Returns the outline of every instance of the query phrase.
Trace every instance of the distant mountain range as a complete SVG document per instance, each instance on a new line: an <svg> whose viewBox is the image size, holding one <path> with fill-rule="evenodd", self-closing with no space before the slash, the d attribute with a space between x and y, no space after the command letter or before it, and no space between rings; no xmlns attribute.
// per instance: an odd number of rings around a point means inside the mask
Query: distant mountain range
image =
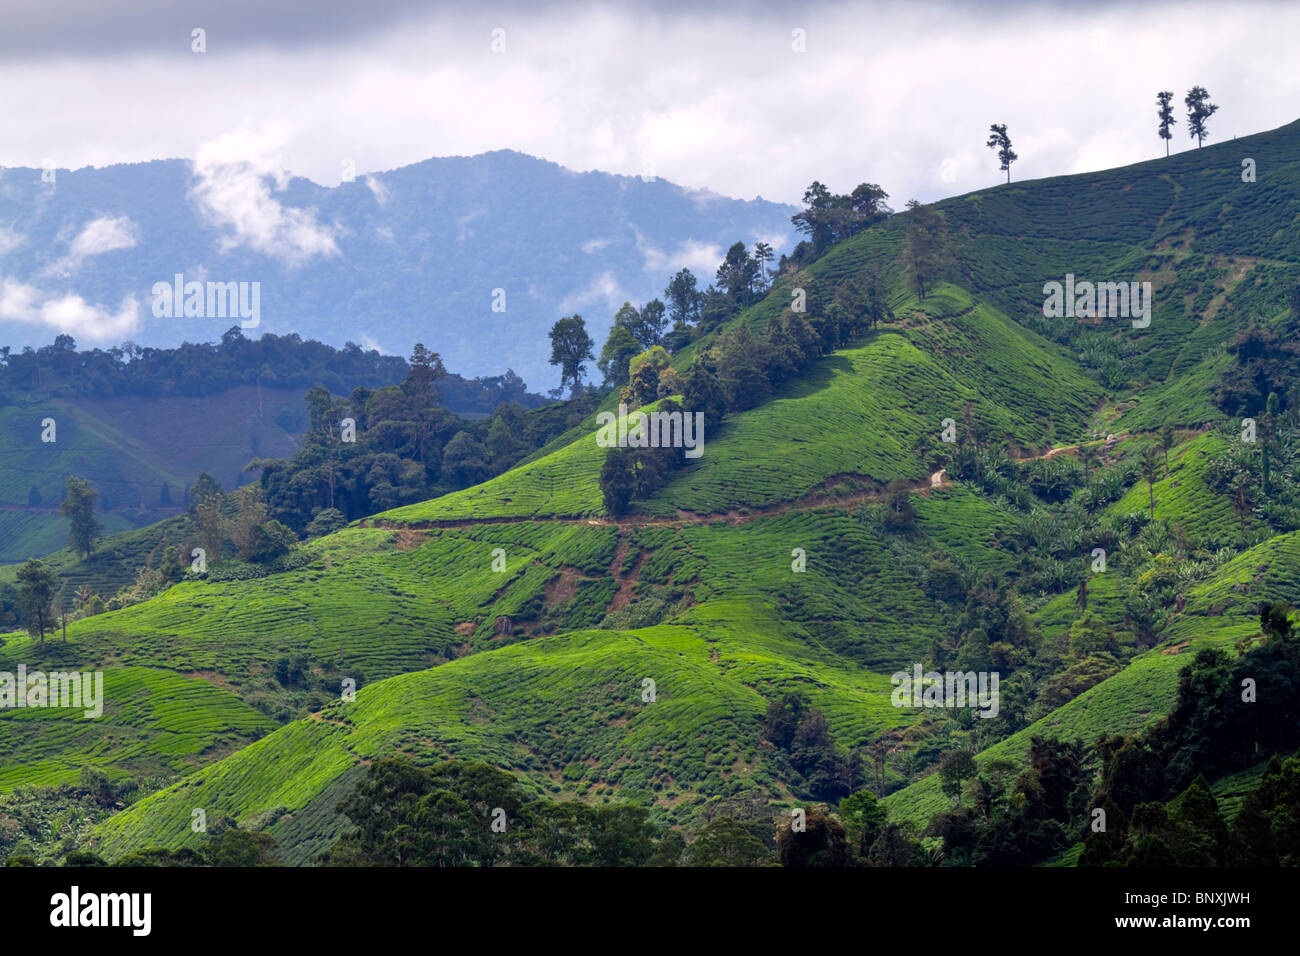
<svg viewBox="0 0 1300 956"><path fill-rule="evenodd" d="M690 267L706 285L730 242L765 240L781 253L791 247L793 207L760 199L738 200L686 189L667 181L572 170L509 150L468 157L437 158L327 187L247 161L166 160L73 171L0 167L0 342L15 348L48 344L59 332L71 333L82 347L133 342L162 347L189 341L214 341L240 317L217 312L204 296L205 315L155 312L155 283L258 283L258 324L245 335L295 333L339 346L349 341L405 356L416 340L441 353L448 369L466 375L495 375L513 367L535 392L557 385L559 374L549 366L549 327L560 316L580 312L598 345L624 299L639 303L659 294L677 268Z"/></svg>

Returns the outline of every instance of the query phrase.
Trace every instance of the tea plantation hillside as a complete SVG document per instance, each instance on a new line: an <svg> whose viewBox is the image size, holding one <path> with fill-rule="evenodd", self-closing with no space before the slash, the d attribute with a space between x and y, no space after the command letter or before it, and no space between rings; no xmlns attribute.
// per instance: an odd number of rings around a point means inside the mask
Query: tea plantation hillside
<svg viewBox="0 0 1300 956"><path fill-rule="evenodd" d="M163 557L169 553L188 556L196 540L192 523L185 513L144 526L106 534L97 541L95 551L87 557L66 546L42 555L41 560L55 571L72 591L87 586L95 595L110 596L133 582L142 567L157 567ZM0 565L0 584L16 586L19 564ZM106 528L112 523L110 515L100 519ZM50 524L49 516L41 520Z"/></svg>
<svg viewBox="0 0 1300 956"><path fill-rule="evenodd" d="M1149 725L1163 716L1174 699L1179 671L1194 652L1206 646L1231 650L1235 643L1258 633L1257 608L1261 602L1294 600L1300 575L1300 535L1293 533L1275 538L1237 556L1210 579L1194 588L1184 613L1171 622L1160 644L1132 662L1125 670L1105 680L1028 727L976 755L976 762L1003 759L1023 760L1031 736L1046 734L1087 742L1101 735L1131 731ZM885 801L894 814L921 824L950 801L940 792L938 776L930 776L888 796Z"/></svg>
<svg viewBox="0 0 1300 956"><path fill-rule="evenodd" d="M76 620L41 644L25 633L2 635L0 673L26 667L105 669L105 720L79 723L54 710L0 714L0 793L25 784L75 785L81 764L141 785L139 797L95 827L89 846L111 860L141 848L199 846L192 809L272 835L284 862L310 864L346 827L336 808L376 759L399 754L426 766L448 757L482 760L514 772L534 796L648 807L653 821L692 833L721 813L764 823L871 788L909 841L932 850L947 837L928 825L955 805L943 769L967 754L981 770L1024 765L1036 737L1091 746L1100 736L1145 734L1171 710L1183 668L1205 647L1236 657L1265 639L1261 610L1300 602L1300 402L1273 400L1254 434L1220 406L1216 383L1240 359L1229 346L1250 323L1281 328L1294 321L1287 290L1297 277L1300 123L1128 169L1003 186L939 203L952 261L922 296L903 262L915 210L892 217L786 271L765 296L671 356L680 376L720 364L714 347L788 319L793 289L808 286L828 313L860 282L875 281L891 315L801 366L758 402L706 423L705 453L620 510L607 503L594 415L501 475L456 493L379 513L303 543L268 567L228 560L143 602ZM1153 282L1152 322L1043 317L1043 285L1067 275ZM1000 674L997 720L965 710L905 706L893 699L894 676L914 669ZM803 730L782 735L781 715L794 706ZM1241 182L1241 156L1257 159L1259 181ZM1244 777L1224 773L1219 792L1241 795ZM1089 780L1104 772L1094 753L1077 762Z"/></svg>
<svg viewBox="0 0 1300 956"><path fill-rule="evenodd" d="M960 419L965 405L978 404L979 421L992 438L1024 449L1045 445L1047 434L1081 438L1103 391L1052 346L953 286L944 286L921 303L898 291L900 325L868 334L860 344L834 352L761 407L728 416L717 430L706 425L705 453L642 510L667 516L681 511L706 514L795 500L837 478L851 478L880 488L897 476L920 482L929 475L913 450L917 440L940 433L946 418ZM604 455L593 428L566 446L474 488L376 515L376 521L408 525L519 516L596 516L604 511L597 480Z"/></svg>
<svg viewBox="0 0 1300 956"><path fill-rule="evenodd" d="M150 524L183 510L185 490L205 470L229 488L250 479L241 471L251 458L292 455L305 414L304 390L244 387L206 396L55 398L31 406L0 406L0 564L56 552L67 544L67 522L56 513L68 473L87 478L100 493L100 520L107 534ZM46 420L54 421L53 441L42 441Z"/></svg>

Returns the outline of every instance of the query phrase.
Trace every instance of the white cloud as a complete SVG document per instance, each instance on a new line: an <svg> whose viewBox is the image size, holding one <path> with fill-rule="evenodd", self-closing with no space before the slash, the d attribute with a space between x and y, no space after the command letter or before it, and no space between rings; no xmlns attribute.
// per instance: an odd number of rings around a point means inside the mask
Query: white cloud
<svg viewBox="0 0 1300 956"><path fill-rule="evenodd" d="M512 147L578 169L639 175L647 170L687 187L794 202L814 178L843 193L864 180L882 184L895 206L998 184L997 160L985 146L990 122L1006 123L1020 157L1012 181L1117 165L1164 155L1155 131L1154 91L1206 85L1221 108L1211 122L1211 144L1291 122L1300 98L1300 72L1292 68L1300 5L1244 0L1231 4L1184 0L1148 4L1084 3L1008 4L822 2L791 11L771 4L655 9L648 2L585 9L573 4L522 7L509 14L507 53L493 55L488 42L498 14L451 4L324 44L249 44L193 57L183 43L175 55L105 46L96 56L27 55L0 60L0 86L6 90L6 162L34 167L51 154L66 168L191 154L212 131L261 124L292 126L295 135L283 148L283 165L320 183L336 183L343 158L355 158L359 169L391 169L427 158ZM796 24L807 30L807 53L792 53L789 33ZM1194 148L1180 123L1174 149ZM220 56L221 82L214 82L213 56Z"/></svg>
<svg viewBox="0 0 1300 956"><path fill-rule="evenodd" d="M52 263L43 270L44 275L60 275L67 276L78 268L86 258L122 249L131 248L137 245L137 228L128 216L116 217L102 217L89 221L69 244L68 254Z"/></svg>
<svg viewBox="0 0 1300 956"><path fill-rule="evenodd" d="M366 175L364 181L378 203L381 207L386 205L390 198L390 192L380 180L375 175Z"/></svg>
<svg viewBox="0 0 1300 956"><path fill-rule="evenodd" d="M104 307L88 303L80 296L72 293L49 295L35 287L17 280L6 278L0 282L0 319L47 326L58 332L73 335L76 339L97 342L119 341L140 329L140 310L138 300L133 296L125 297L117 311L113 312Z"/></svg>
<svg viewBox="0 0 1300 956"><path fill-rule="evenodd" d="M70 249L70 256L75 260L115 250L134 247L137 243L135 226L127 216L113 218L103 217L88 222L72 243Z"/></svg>
<svg viewBox="0 0 1300 956"><path fill-rule="evenodd" d="M712 277L725 253L719 244L688 239L681 242L672 250L665 252L652 245L641 233L636 232L637 247L643 258L645 271L661 274L675 273L684 267L708 280Z"/></svg>
<svg viewBox="0 0 1300 956"><path fill-rule="evenodd" d="M272 196L269 180L277 192L286 189L290 176L277 157L287 138L279 126L272 123L255 132L243 128L202 144L192 166L198 181L190 193L203 213L215 225L228 231L223 238L223 250L243 245L296 266L318 255L331 256L339 254L333 230L317 222L314 211L284 206Z"/></svg>
<svg viewBox="0 0 1300 956"><path fill-rule="evenodd" d="M41 297L35 288L17 280L6 278L0 284L0 320L7 319L22 321L35 321L38 314L37 300Z"/></svg>
<svg viewBox="0 0 1300 956"><path fill-rule="evenodd" d="M601 250L609 246L614 241L610 238L594 238L582 244L581 249L585 254L592 254Z"/></svg>
<svg viewBox="0 0 1300 956"><path fill-rule="evenodd" d="M12 227L0 226L0 256L5 255L22 245L25 240L25 236L15 231Z"/></svg>
<svg viewBox="0 0 1300 956"><path fill-rule="evenodd" d="M372 337L368 334L363 333L360 337L359 345L366 351L377 351L382 355L386 355L391 354Z"/></svg>
<svg viewBox="0 0 1300 956"><path fill-rule="evenodd" d="M762 234L754 237L754 242L750 247L752 252L752 247L759 242L763 242L770 246L774 254L779 255L790 239L790 234Z"/></svg>
<svg viewBox="0 0 1300 956"><path fill-rule="evenodd" d="M591 306L603 306L611 313L630 298L623 292L612 272L606 271L593 278L586 288L565 297L557 308L560 313L576 312Z"/></svg>

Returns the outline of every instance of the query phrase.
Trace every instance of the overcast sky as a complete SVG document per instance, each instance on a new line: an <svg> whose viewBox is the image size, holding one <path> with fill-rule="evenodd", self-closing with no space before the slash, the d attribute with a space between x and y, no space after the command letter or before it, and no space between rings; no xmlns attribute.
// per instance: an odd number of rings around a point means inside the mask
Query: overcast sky
<svg viewBox="0 0 1300 956"><path fill-rule="evenodd" d="M796 202L814 177L841 192L864 180L881 183L898 209L910 196L928 200L994 184L1002 178L986 140L990 122L1006 123L1019 157L1012 178L1024 179L1124 165L1164 153L1155 130L1155 92L1172 89L1178 105L1192 84L1206 85L1221 110L1211 121L1211 143L1282 125L1300 116L1300 71L1295 69L1300 3L930 3L726 4L722 3L449 5L383 0L4 0L0 5L0 88L5 89L0 164L68 168L172 157L196 158L213 141L272 151L275 164L326 185L336 185L349 158L360 175L435 157L512 148L576 168L655 176L732 196ZM1182 123L1175 128L1174 149L1194 148ZM192 53L193 29L205 30L206 53Z"/></svg>

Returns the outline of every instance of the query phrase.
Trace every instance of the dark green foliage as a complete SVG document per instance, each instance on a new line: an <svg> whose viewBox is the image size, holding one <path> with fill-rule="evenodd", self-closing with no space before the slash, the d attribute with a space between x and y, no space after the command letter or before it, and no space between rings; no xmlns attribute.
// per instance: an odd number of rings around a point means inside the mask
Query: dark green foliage
<svg viewBox="0 0 1300 956"><path fill-rule="evenodd" d="M356 829L339 841L329 855L329 862L344 865L410 866L415 865L457 865L492 851L491 836L486 820L474 820L469 806L454 793L439 786L433 775L403 760L377 761L352 795L337 806L339 812L345 814Z"/></svg>
<svg viewBox="0 0 1300 956"><path fill-rule="evenodd" d="M107 861L93 852L81 850L75 850L65 855L63 865L67 867L100 867L108 865Z"/></svg>
<svg viewBox="0 0 1300 956"><path fill-rule="evenodd" d="M716 372L704 359L690 367L682 377L683 383L683 407L693 411L703 412L706 428L716 428L720 423L727 409L727 400L718 382Z"/></svg>
<svg viewBox="0 0 1300 956"><path fill-rule="evenodd" d="M915 200L910 200L907 205L907 232L902 254L903 267L911 278L918 299L924 300L927 294L950 270L952 263L952 253L950 249L946 223L942 215L935 210L933 206L921 204Z"/></svg>
<svg viewBox="0 0 1300 956"><path fill-rule="evenodd" d="M491 476L491 469L488 463L488 455L484 446L473 438L468 432L458 431L447 444L443 450L441 471L458 485L464 487L476 484Z"/></svg>
<svg viewBox="0 0 1300 956"><path fill-rule="evenodd" d="M58 586L58 579L51 569L37 559L31 559L18 570L17 577L19 585L17 600L18 612L29 633L44 643L44 634L55 626L52 605Z"/></svg>
<svg viewBox="0 0 1300 956"><path fill-rule="evenodd" d="M1196 139L1199 149L1203 140L1208 135L1207 121L1218 109L1218 105L1210 104L1208 90L1196 84L1187 94L1184 101L1188 111L1188 131L1190 137Z"/></svg>
<svg viewBox="0 0 1300 956"><path fill-rule="evenodd" d="M630 330L625 325L618 323L617 318L603 347L597 365L607 386L620 387L628 382L628 361L641 351L638 343Z"/></svg>
<svg viewBox="0 0 1300 956"><path fill-rule="evenodd" d="M1270 761L1256 789L1246 795L1234 825L1226 858L1227 865L1248 866L1300 866L1300 757L1290 757L1284 761L1274 757Z"/></svg>
<svg viewBox="0 0 1300 956"><path fill-rule="evenodd" d="M903 532L909 531L915 524L915 511L912 501L912 491L904 479L892 479L887 489L887 495L885 503L886 526L890 531Z"/></svg>
<svg viewBox="0 0 1300 956"><path fill-rule="evenodd" d="M1007 124L991 124L990 129L990 136L986 145L990 148L995 149L999 162L999 169L1007 173L1007 183L1010 183L1010 168L1013 162L1019 157L1012 149L1012 144L1007 133Z"/></svg>
<svg viewBox="0 0 1300 956"><path fill-rule="evenodd" d="M1226 412L1236 417L1255 417L1265 412L1269 395L1275 393L1279 396L1283 410L1295 404L1294 384L1300 377L1300 341L1295 337L1300 330L1300 323L1291 322L1278 334L1266 328L1251 327L1238 334L1227 346L1235 361L1225 368L1213 389L1215 403Z"/></svg>
<svg viewBox="0 0 1300 956"><path fill-rule="evenodd" d="M1166 141L1167 156L1172 135L1170 129L1176 122L1173 117L1171 102L1174 94L1170 91L1163 91L1157 94L1158 117L1159 119L1158 134L1160 138Z"/></svg>
<svg viewBox="0 0 1300 956"><path fill-rule="evenodd" d="M633 500L648 498L668 481L674 472L686 466L691 461L684 456L685 448L662 446L658 447L612 447L607 450L598 480L606 512L615 516L626 514ZM671 399L662 399L656 409L664 413L683 412L681 405Z"/></svg>
<svg viewBox="0 0 1300 956"><path fill-rule="evenodd" d="M852 862L844 826L825 804L820 804L805 808L802 824L795 814L781 826L777 836L778 858L783 867L848 867Z"/></svg>
<svg viewBox="0 0 1300 956"><path fill-rule="evenodd" d="M839 804L839 816L845 827L847 840L860 859L865 861L869 856L871 848L882 833L888 821L888 813L884 806L880 804L875 794L868 790L860 790L842 799Z"/></svg>
<svg viewBox="0 0 1300 956"><path fill-rule="evenodd" d="M106 808L111 807L116 799L115 789L107 774L99 770L89 767L82 767L79 788L83 791L100 806Z"/></svg>
<svg viewBox="0 0 1300 956"><path fill-rule="evenodd" d="M876 184L862 183L848 195L833 195L821 182L813 182L803 195L805 209L790 219L796 228L808 236L811 246L804 251L796 250L796 258L812 258L821 255L833 244L856 235L873 224L889 216L892 212L886 204L889 195Z"/></svg>
<svg viewBox="0 0 1300 956"><path fill-rule="evenodd" d="M266 564L288 553L297 542L297 538L291 530L278 521L272 519L253 529L251 544L247 552L241 554L242 558L253 563Z"/></svg>
<svg viewBox="0 0 1300 956"><path fill-rule="evenodd" d="M729 248L722 263L718 267L715 280L718 288L734 305L739 306L752 301L758 279L759 266L749 255L744 243L739 241Z"/></svg>
<svg viewBox="0 0 1300 956"><path fill-rule="evenodd" d="M329 508L319 510L307 527L306 533L309 538L320 537L332 533L347 525L347 518L337 509Z"/></svg>
<svg viewBox="0 0 1300 956"><path fill-rule="evenodd" d="M222 512L225 497L218 482L206 473L202 473L194 486L190 489L188 513L196 532L199 545L205 552L207 562L214 565L220 563L225 535L225 522Z"/></svg>
<svg viewBox="0 0 1300 956"><path fill-rule="evenodd" d="M1080 865L1177 866L1296 866L1300 861L1300 760L1294 756L1283 761L1275 756L1244 798L1231 828L1227 825L1203 775L1198 777L1183 791L1167 803L1149 801L1136 805L1130 822L1115 803L1107 801L1107 831L1089 833Z"/></svg>
<svg viewBox="0 0 1300 956"><path fill-rule="evenodd" d="M170 850L163 848L147 848L126 854L116 860L114 865L128 867L193 867L206 865L202 854L189 848Z"/></svg>
<svg viewBox="0 0 1300 956"><path fill-rule="evenodd" d="M1300 644L1292 633L1287 604L1266 603L1259 612L1264 640L1235 660L1219 650L1202 650L1180 674L1178 697L1167 718L1140 739L1117 737L1097 741L1102 776L1092 803L1116 807L1118 820L1132 815L1128 834L1089 837L1084 861L1098 863L1125 858L1130 865L1178 865L1201 866L1270 861L1280 852L1276 834L1296 845L1286 823L1272 808L1282 779L1281 771L1266 775L1258 791L1245 798L1230 841L1205 781L1248 767L1264 756L1290 753L1300 746L1300 706L1297 702ZM1127 857L1115 843L1127 839Z"/></svg>
<svg viewBox="0 0 1300 956"><path fill-rule="evenodd" d="M976 774L976 766L969 752L961 750L954 750L944 754L939 763L939 773L944 793L960 805L963 783Z"/></svg>
<svg viewBox="0 0 1300 956"><path fill-rule="evenodd" d="M974 767L968 755L947 757L940 770L945 792L958 796L966 792L971 798L970 806L957 806L933 815L926 831L943 840L945 865L1007 866L1033 864L1062 851L1082 837L1089 776L1085 763L1085 751L1079 744L1035 736L1031 737L1024 769L1008 787L1008 780L1016 765ZM879 857L881 840L889 836L900 852L904 845L900 834L890 834L888 824L870 854Z"/></svg>
<svg viewBox="0 0 1300 956"><path fill-rule="evenodd" d="M876 840L871 846L866 859L867 865L875 867L908 867L922 865L924 852L922 845L913 836L909 827L902 823L892 821L885 824Z"/></svg>
<svg viewBox="0 0 1300 956"><path fill-rule="evenodd" d="M611 448L607 452L599 477L599 483L606 511L613 516L621 516L626 512L636 491L636 479L635 468L632 458L633 452L627 449Z"/></svg>
<svg viewBox="0 0 1300 956"><path fill-rule="evenodd" d="M711 866L766 866L776 863L770 837L771 825L760 821L744 821L725 816L713 819L696 833L686 850L683 861L684 865L696 867Z"/></svg>
<svg viewBox="0 0 1300 956"><path fill-rule="evenodd" d="M69 519L69 545L84 557L89 557L94 550L95 543L102 533L102 527L94 516L95 501L98 494L85 479L74 476L68 476L65 497L60 504L59 513Z"/></svg>
<svg viewBox="0 0 1300 956"><path fill-rule="evenodd" d="M483 445L490 456L494 473L512 465L531 449L527 440L529 430L523 407L516 404L503 404L497 408L493 416Z"/></svg>
<svg viewBox="0 0 1300 956"><path fill-rule="evenodd" d="M585 324L580 315L576 314L556 321L549 334L552 348L549 364L561 367L561 389L565 382L571 379L573 392L577 392L580 386L581 377L585 372L584 362L594 357L591 351L594 343L586 331Z"/></svg>
<svg viewBox="0 0 1300 956"><path fill-rule="evenodd" d="M255 339L244 337L238 328L230 329L215 343L184 344L176 348L142 348L131 345L77 352L64 341L25 352L7 354L0 362L0 396L29 400L51 394L110 396L133 395L213 395L241 386L307 387L316 384L338 391L361 386L375 388L400 381L409 371L404 359L365 350L351 343L340 349L293 334L281 336L268 332ZM527 393L523 380L511 371L501 375L468 380L453 374L442 386L444 400L457 411L486 413L502 402L519 402L535 408L543 399ZM283 425L292 432L298 429L291 417Z"/></svg>
<svg viewBox="0 0 1300 956"><path fill-rule="evenodd" d="M87 838L91 828L123 803L128 803L135 795L135 781L123 778L114 784L106 780L102 786L95 780L93 794L90 788L79 784L56 787L22 787L0 794L0 861L17 857L32 860L28 865L56 865L68 855L87 851ZM87 859L82 865L104 865Z"/></svg>
<svg viewBox="0 0 1300 956"><path fill-rule="evenodd" d="M762 724L763 737L786 756L810 797L821 800L839 800L852 792L854 781L864 778L860 759L855 751L843 756L837 749L825 715L811 704L802 693L790 692L769 702Z"/></svg>
<svg viewBox="0 0 1300 956"><path fill-rule="evenodd" d="M526 454L542 446L584 418L592 410L594 399L587 395L534 412L509 403L499 405L490 418L467 422L438 404L449 380L437 355L418 346L412 357L411 372L400 386L355 389L347 399L336 399L324 388L313 388L306 397L311 421L300 448L291 460L253 459L247 469L260 471L269 514L294 531L316 537L307 527L321 512L338 512L347 521L468 487L507 470ZM341 422L348 417L356 423L355 441L342 441ZM203 494L197 485L191 497Z"/></svg>
<svg viewBox="0 0 1300 956"><path fill-rule="evenodd" d="M796 731L809 705L806 696L796 693L788 693L779 698L769 702L763 721L762 730L764 738L780 749L787 750L793 745Z"/></svg>
<svg viewBox="0 0 1300 956"><path fill-rule="evenodd" d="M243 830L233 826L219 829L215 828L205 842L201 855L206 865L216 867L243 867L270 866L276 864L276 842L270 834Z"/></svg>
<svg viewBox="0 0 1300 956"><path fill-rule="evenodd" d="M702 294L698 291L696 278L689 269L682 268L670 281L664 292L664 297L667 301L667 313L666 318L672 322L674 330L688 327L699 320L702 301Z"/></svg>
<svg viewBox="0 0 1300 956"><path fill-rule="evenodd" d="M539 865L556 866L641 866L650 864L663 838L662 830L649 822L645 809L624 804L593 808L577 802L554 803L526 798L512 775L483 764L451 761L423 769L401 759L377 761L352 795L338 806L357 828L340 839L324 859L329 865L443 866ZM680 838L671 844L680 853Z"/></svg>

